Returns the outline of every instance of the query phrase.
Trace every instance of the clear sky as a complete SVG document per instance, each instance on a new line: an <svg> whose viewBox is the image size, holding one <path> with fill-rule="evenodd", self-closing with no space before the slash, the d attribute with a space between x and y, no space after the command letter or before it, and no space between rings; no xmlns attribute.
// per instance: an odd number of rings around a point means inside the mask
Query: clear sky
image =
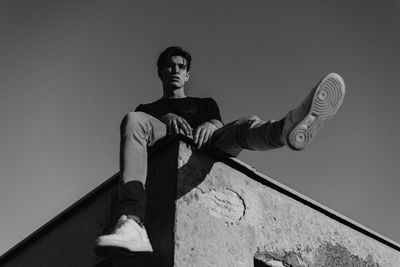
<svg viewBox="0 0 400 267"><path fill-rule="evenodd" d="M161 97L162 91L156 72L156 59L161 51L171 45L180 45L190 51L194 59L187 91L189 96L212 97L219 103L224 122L255 114L264 119L279 119L300 102L320 78L330 72L340 73L346 82L347 92L342 108L307 149L300 152L284 149L267 152L245 152L239 157L262 172L296 190L395 241L400 243L400 214L398 206L400 197L399 151L400 147L399 101L400 97L400 1L345 0L323 1L234 1L50 1L4 0L0 2L0 183L0 255L118 171L119 124L123 115L141 103L148 103Z"/></svg>

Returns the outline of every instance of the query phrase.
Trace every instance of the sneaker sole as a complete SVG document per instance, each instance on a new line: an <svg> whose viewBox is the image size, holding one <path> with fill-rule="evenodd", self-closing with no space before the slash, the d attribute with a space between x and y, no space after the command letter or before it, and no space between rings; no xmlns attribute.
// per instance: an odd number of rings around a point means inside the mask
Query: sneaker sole
<svg viewBox="0 0 400 267"><path fill-rule="evenodd" d="M332 73L322 79L318 84L313 94L313 98L309 110L301 121L292 128L287 136L287 143L290 148L294 150L302 150L306 145L312 141L327 120L332 118L338 110L342 103L345 93L345 85L343 79L338 74Z"/></svg>
<svg viewBox="0 0 400 267"><path fill-rule="evenodd" d="M116 254L128 256L136 255L141 254L152 253L153 251L151 245L147 244L134 244L118 240L106 238L99 238L97 241L97 249L100 253L101 254L116 255Z"/></svg>

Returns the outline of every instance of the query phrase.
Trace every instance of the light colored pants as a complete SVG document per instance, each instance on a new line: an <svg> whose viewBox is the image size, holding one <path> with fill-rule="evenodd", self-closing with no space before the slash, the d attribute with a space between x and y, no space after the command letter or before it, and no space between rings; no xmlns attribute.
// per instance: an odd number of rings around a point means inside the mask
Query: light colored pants
<svg viewBox="0 0 400 267"><path fill-rule="evenodd" d="M152 116L143 112L130 112L124 118L121 125L120 169L121 180L119 194L119 198L122 203L122 214L132 211L136 215L143 219L143 215L145 204L145 191L142 189L146 182L147 170L147 148L153 145L159 140L167 135L167 129L164 123ZM283 146L280 141L281 129L277 122L272 121L266 122L255 116L251 116L234 121L215 131L210 141L209 145L223 152L228 155L236 157L243 149L254 150L267 150ZM137 212L138 208L143 211ZM129 206L139 206L132 208Z"/></svg>

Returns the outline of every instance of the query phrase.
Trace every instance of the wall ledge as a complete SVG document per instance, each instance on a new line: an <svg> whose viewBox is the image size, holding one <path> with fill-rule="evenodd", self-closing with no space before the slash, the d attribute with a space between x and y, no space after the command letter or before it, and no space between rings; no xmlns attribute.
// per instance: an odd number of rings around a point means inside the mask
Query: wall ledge
<svg viewBox="0 0 400 267"><path fill-rule="evenodd" d="M228 266L400 266L400 248L399 244L330 209L261 173L249 165L235 158L231 158L214 149L204 152L192 152L192 140L184 136L163 139L149 150L149 173L147 189L152 200L146 220L149 233L155 252L150 258L101 258L93 252L94 239L111 225L112 217L109 212L114 201L119 174L117 173L1 256L0 264L6 266L116 266L124 266L128 264L152 266Z"/></svg>

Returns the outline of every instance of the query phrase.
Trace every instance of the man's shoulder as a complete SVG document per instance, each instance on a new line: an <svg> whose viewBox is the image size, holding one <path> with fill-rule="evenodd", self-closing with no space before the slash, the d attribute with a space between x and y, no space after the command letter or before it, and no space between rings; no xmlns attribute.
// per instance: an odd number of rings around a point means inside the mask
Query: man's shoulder
<svg viewBox="0 0 400 267"><path fill-rule="evenodd" d="M215 98L209 97L193 97L193 102L198 103L196 104L204 107L208 109L216 107L218 107L218 103L213 99Z"/></svg>
<svg viewBox="0 0 400 267"><path fill-rule="evenodd" d="M160 99L159 99L155 101L147 103L141 104L139 106L149 107L152 106L156 106L162 104L164 102L162 98Z"/></svg>
<svg viewBox="0 0 400 267"><path fill-rule="evenodd" d="M144 105L154 105L165 102L165 99L163 98L159 98L161 99L158 99L152 102L150 102Z"/></svg>
<svg viewBox="0 0 400 267"><path fill-rule="evenodd" d="M143 104L139 104L136 108L135 111L142 111L148 113L152 112L153 111L157 110L163 107L165 104L163 100L164 99L159 99L153 102Z"/></svg>
<svg viewBox="0 0 400 267"><path fill-rule="evenodd" d="M215 100L211 97L189 97L196 101L203 102L215 102Z"/></svg>
<svg viewBox="0 0 400 267"><path fill-rule="evenodd" d="M203 101L207 102L209 104L213 104L217 105L217 102L213 99L215 98L209 97L205 98L203 98L204 100Z"/></svg>
<svg viewBox="0 0 400 267"><path fill-rule="evenodd" d="M190 103L209 104L213 104L217 102L211 97L200 97L188 96L188 97L181 99L169 99L161 98L155 101L148 103L139 105L138 108L142 108L147 109L155 108L167 105L170 103L174 104L176 101L176 104L185 103Z"/></svg>

